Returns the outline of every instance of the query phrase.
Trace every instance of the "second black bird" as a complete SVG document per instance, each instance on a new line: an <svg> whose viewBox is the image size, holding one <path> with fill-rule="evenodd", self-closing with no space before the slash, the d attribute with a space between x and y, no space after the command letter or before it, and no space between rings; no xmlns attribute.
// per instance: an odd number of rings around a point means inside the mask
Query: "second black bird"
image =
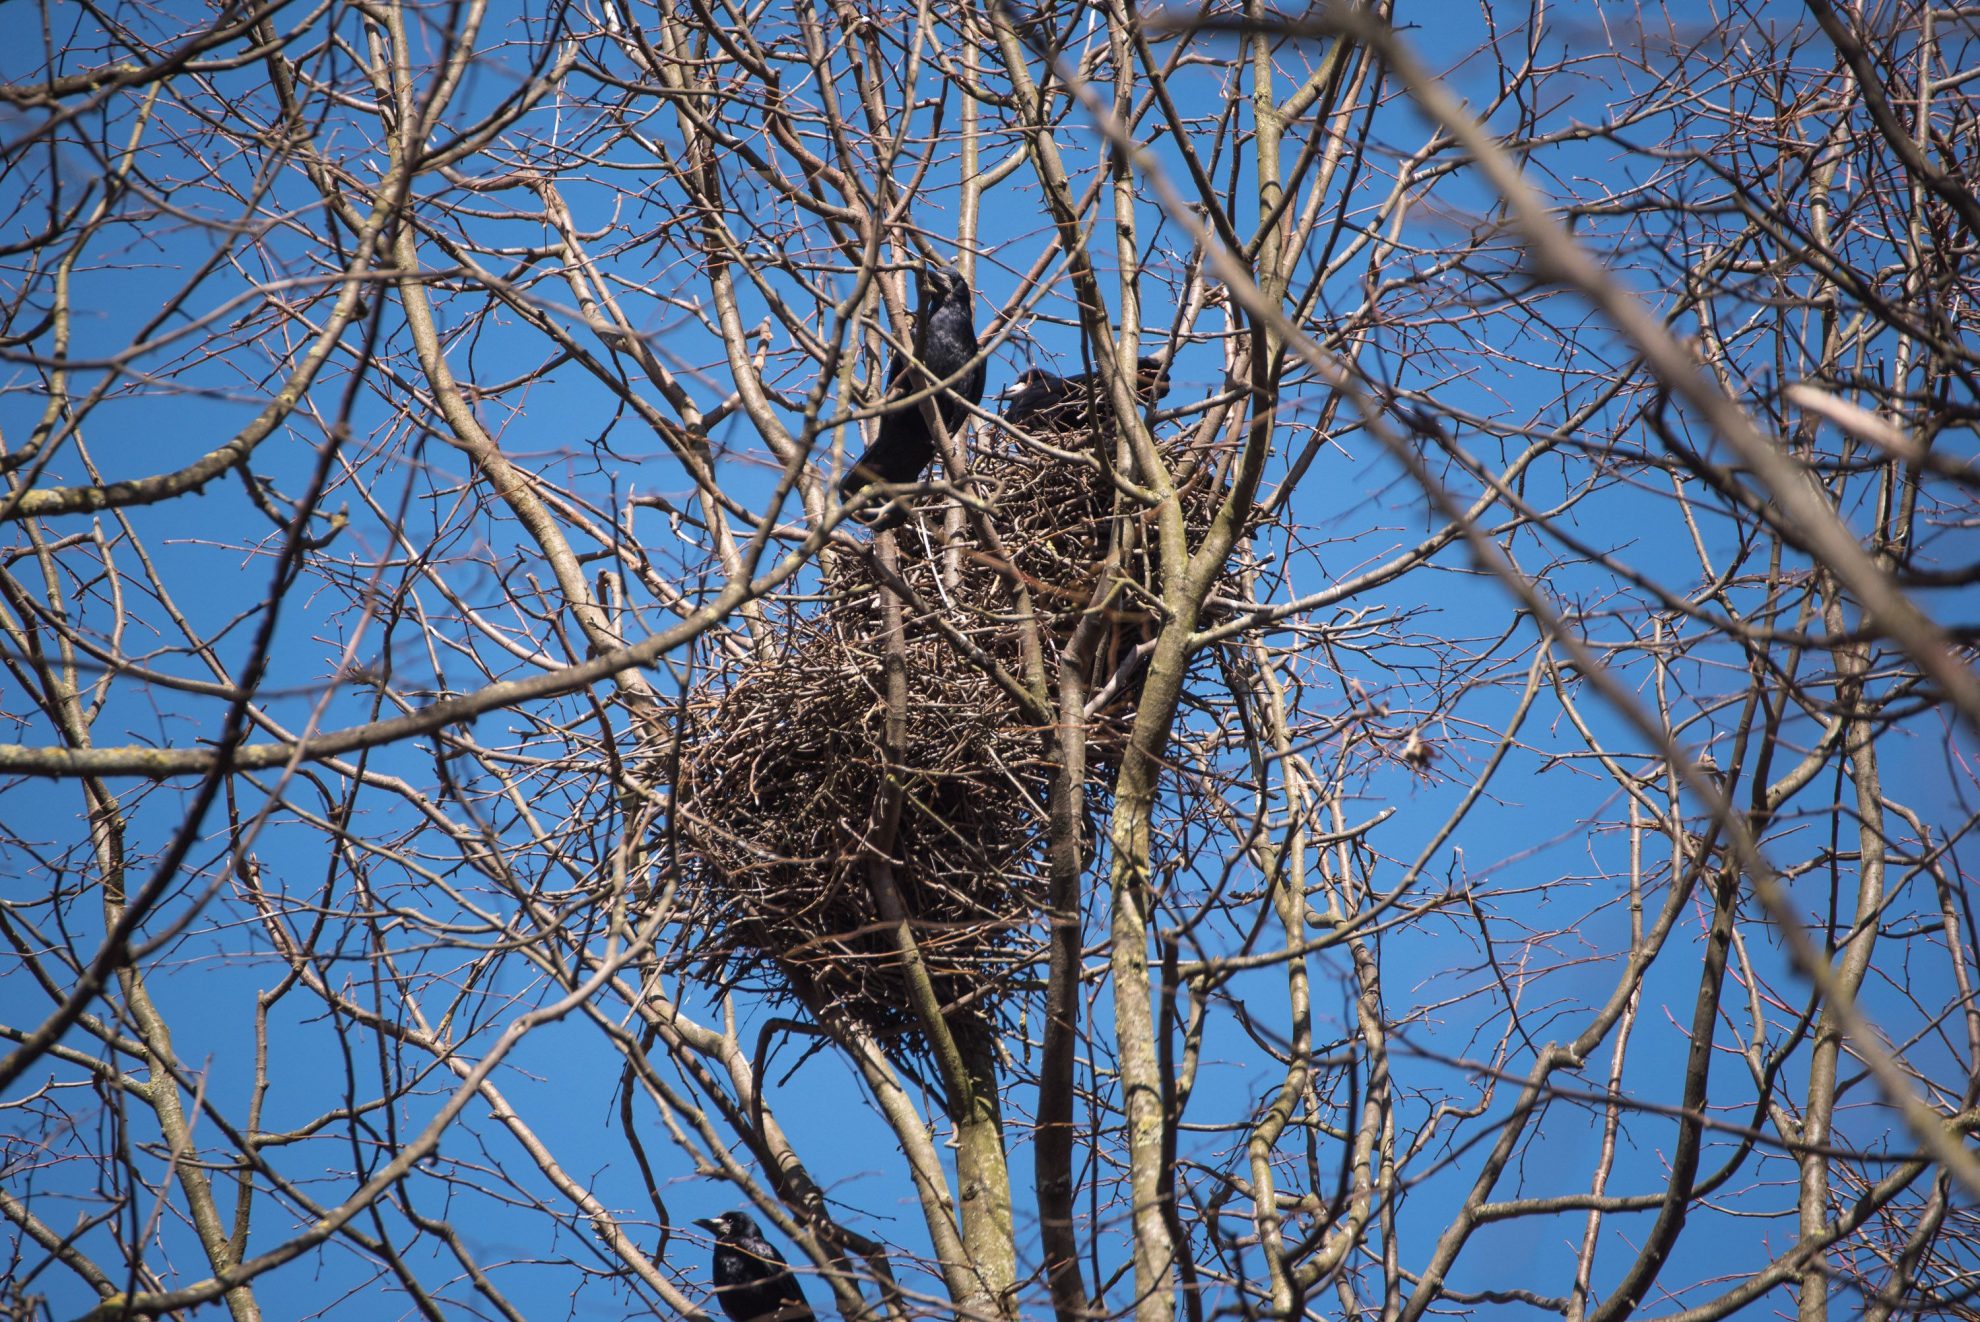
<svg viewBox="0 0 1980 1322"><path fill-rule="evenodd" d="M715 1298L731 1322L816 1322L797 1280L780 1254L764 1237L751 1217L738 1210L692 1222L712 1233L715 1241L712 1268Z"/></svg>
<svg viewBox="0 0 1980 1322"><path fill-rule="evenodd" d="M900 400L960 374L978 354L971 286L958 270L938 263L927 263L917 273L917 314L912 337L913 353L922 370L916 371L907 355L897 355L888 372L887 398ZM937 444L922 402L916 401L881 415L877 438L839 482L840 496L849 500L873 483L900 484L915 482L936 456ZM968 415L967 406L982 402L987 364L978 360L962 378L934 397L943 428L952 436L958 435ZM876 530L895 526L907 516L897 504L877 518L865 515Z"/></svg>
<svg viewBox="0 0 1980 1322"><path fill-rule="evenodd" d="M1013 387L1005 393L1004 420L1014 426L1042 435L1090 432L1112 413L1106 383L1097 371L1066 377L1033 366L1020 375ZM1144 357L1137 360L1135 388L1137 399L1144 404L1161 399L1168 391L1167 369L1158 358Z"/></svg>

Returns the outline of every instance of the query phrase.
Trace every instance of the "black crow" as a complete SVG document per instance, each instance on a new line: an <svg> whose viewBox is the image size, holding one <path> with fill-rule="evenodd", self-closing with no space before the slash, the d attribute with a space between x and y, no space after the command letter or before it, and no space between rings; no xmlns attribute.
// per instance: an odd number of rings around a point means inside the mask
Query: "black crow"
<svg viewBox="0 0 1980 1322"><path fill-rule="evenodd" d="M887 398L899 399L957 375L978 353L973 314L974 291L958 270L941 264L927 263L917 273L918 304L912 343L922 371L913 371L908 357L897 354L888 372ZM876 440L839 482L840 496L849 500L872 483L903 484L916 481L936 455L937 444L920 401L881 415ZM959 434L968 415L964 402L980 404L985 386L986 364L980 360L961 379L935 397L942 424L952 437ZM898 525L907 515L898 503L875 518L871 512L862 515L876 531Z"/></svg>
<svg viewBox="0 0 1980 1322"><path fill-rule="evenodd" d="M1037 367L1028 368L1002 397L1008 404L1002 417L1011 425L1043 435L1089 432L1110 412L1106 385L1095 372L1065 378ZM1169 390L1166 367L1155 357L1138 358L1135 389L1138 399L1146 404L1163 398Z"/></svg>
<svg viewBox="0 0 1980 1322"><path fill-rule="evenodd" d="M709 1231L715 1240L712 1268L715 1297L731 1322L816 1322L796 1279L775 1247L765 1240L753 1219L744 1212L732 1211L710 1218L694 1220L693 1224Z"/></svg>

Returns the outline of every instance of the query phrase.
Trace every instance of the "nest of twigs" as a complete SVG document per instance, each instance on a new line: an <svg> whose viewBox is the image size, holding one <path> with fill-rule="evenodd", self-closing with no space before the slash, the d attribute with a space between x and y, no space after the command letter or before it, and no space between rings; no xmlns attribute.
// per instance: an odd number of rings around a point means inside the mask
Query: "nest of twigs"
<svg viewBox="0 0 1980 1322"><path fill-rule="evenodd" d="M953 1012L987 1015L1000 997L1014 963L1028 960L1043 883L1033 857L1042 828L1045 779L1037 730L1024 727L1007 695L932 634L917 630L906 645L907 700L903 739L890 756L883 644L844 633L818 617L798 623L782 657L736 669L708 688L690 710L677 787L678 820L709 954L743 977L766 962L821 1022L852 1022L887 1036L915 1038L919 1030L903 965L900 926L888 918L879 886L891 884L938 999Z"/></svg>
<svg viewBox="0 0 1980 1322"><path fill-rule="evenodd" d="M973 519L964 519L963 540L973 559L1031 588L1041 607L1053 613L1068 628L1081 613L1094 608L1101 568L1111 547L1122 547L1119 578L1100 597L1106 610L1152 621L1159 599L1156 521L1152 512L1118 496L1115 479L1089 447L1075 446L1069 459L1030 449L999 435L987 435L972 453L967 489L989 507L992 537L986 538ZM1192 543L1202 535L1223 493L1223 473L1217 452L1192 456L1172 441L1166 459L1181 476L1184 517ZM1118 507L1127 517L1113 518Z"/></svg>
<svg viewBox="0 0 1980 1322"><path fill-rule="evenodd" d="M1088 727L1089 766L1101 777L1123 749L1159 615L1149 528L1114 520L1115 488L1100 469L996 442L978 448L966 489L989 508L988 529L971 513L946 543L903 528L898 573L908 587L899 657L908 690L899 739L890 743L882 576L874 560L841 562L834 571L835 599L806 615L793 614L780 656L731 664L699 684L686 709L675 798L687 893L699 912L700 956L739 980L794 995L820 1022L858 1025L897 1045L921 1042L892 901L952 1025L986 1021L1040 947L1045 887L1041 858L1050 751L1045 733L937 627L934 617L1015 674L1022 674L1020 608L1025 600L1054 652L1084 617L1101 624L1089 691L1101 698ZM1188 505L1198 531L1214 507L1215 474L1205 465ZM930 532L943 524L941 506L931 502L918 515ZM1127 548L1116 574L1103 569L1115 538Z"/></svg>

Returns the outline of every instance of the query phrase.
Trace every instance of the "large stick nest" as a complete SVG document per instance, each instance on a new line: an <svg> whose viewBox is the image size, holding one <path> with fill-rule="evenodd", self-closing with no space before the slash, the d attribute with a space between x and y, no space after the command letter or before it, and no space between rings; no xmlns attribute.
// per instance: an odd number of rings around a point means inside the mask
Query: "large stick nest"
<svg viewBox="0 0 1980 1322"><path fill-rule="evenodd" d="M990 507L988 532L966 515L956 542L967 565L990 578L964 593L969 599L1010 603L1019 587L1027 591L1033 608L1062 641L1084 614L1099 612L1119 642L1152 638L1160 613L1158 533L1154 514L1121 496L1105 465L1083 446L1068 460L995 438L974 449L965 489ZM1182 476L1184 522L1192 544L1202 536L1222 494L1222 471L1212 462L1177 462L1189 458L1174 444L1166 458ZM1122 554L1110 577L1102 578L1107 555L1117 545Z"/></svg>
<svg viewBox="0 0 1980 1322"><path fill-rule="evenodd" d="M977 449L965 488L991 508L987 530L969 513L951 542L935 540L945 507L931 503L919 513L930 542L913 526L899 532L901 574L914 600L903 604L904 729L898 749L889 754L883 586L874 561L844 561L834 568L835 599L805 616L792 611L780 656L730 664L698 684L686 708L676 798L684 877L704 938L699 954L738 981L793 995L823 1023L852 1023L905 1044L921 1041L897 932L876 901L875 867L885 860L936 994L956 1022L989 1017L1040 947L1049 741L1006 692L941 634L933 615L1017 675L1023 674L1019 605L1027 597L1049 656L1087 615L1102 622L1088 690L1107 697L1088 725L1089 766L1102 776L1124 747L1160 608L1147 519L1115 519L1116 490L1100 469L993 442ZM1222 484L1201 465L1185 496L1191 534L1201 533ZM891 836L883 809L891 779L901 807ZM1128 548L1111 577L1102 568L1115 538Z"/></svg>
<svg viewBox="0 0 1980 1322"><path fill-rule="evenodd" d="M711 953L742 975L766 957L789 990L825 1023L847 1018L883 1034L916 1034L896 929L882 919L872 885L876 859L887 859L917 946L942 1003L989 1011L1014 964L1030 958L1032 919L1044 895L1034 856L1043 828L1046 781L1038 732L1021 724L1010 698L930 632L915 631L906 646L907 718L899 755L888 756L884 645L845 635L816 618L798 623L784 656L728 674L692 707L678 784L679 820ZM890 774L897 783L901 809L889 848L883 811Z"/></svg>

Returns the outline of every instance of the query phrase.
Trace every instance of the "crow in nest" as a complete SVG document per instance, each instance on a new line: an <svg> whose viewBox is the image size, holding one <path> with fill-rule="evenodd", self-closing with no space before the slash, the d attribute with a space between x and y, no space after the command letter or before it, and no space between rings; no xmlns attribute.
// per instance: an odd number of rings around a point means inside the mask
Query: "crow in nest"
<svg viewBox="0 0 1980 1322"><path fill-rule="evenodd" d="M815 1316L804 1297L797 1280L775 1247L765 1240L753 1219L741 1211L732 1211L710 1218L696 1220L692 1223L709 1231L715 1239L712 1269L715 1297L731 1322L815 1322Z"/></svg>
<svg viewBox="0 0 1980 1322"><path fill-rule="evenodd" d="M1007 402L1003 418L1009 424L1040 435L1059 435L1093 431L1111 412L1106 382L1098 371L1065 377L1034 366L1021 373L1014 385L1001 396ZM1169 391L1166 366L1157 358L1145 357L1137 359L1135 389L1137 399L1145 405L1162 399Z"/></svg>
<svg viewBox="0 0 1980 1322"><path fill-rule="evenodd" d="M974 292L957 269L930 261L917 271L918 306L911 346L922 370L914 370L907 356L897 354L888 371L886 397L897 400L958 375L978 354L973 312ZM921 401L882 414L876 439L839 482L840 495L848 501L873 483L900 484L916 482L936 455L937 443ZM980 360L960 380L934 397L943 428L953 437L959 434L968 414L965 404L980 404L985 386L986 364ZM877 532L905 521L906 509L896 502L874 514L871 510L860 515Z"/></svg>

